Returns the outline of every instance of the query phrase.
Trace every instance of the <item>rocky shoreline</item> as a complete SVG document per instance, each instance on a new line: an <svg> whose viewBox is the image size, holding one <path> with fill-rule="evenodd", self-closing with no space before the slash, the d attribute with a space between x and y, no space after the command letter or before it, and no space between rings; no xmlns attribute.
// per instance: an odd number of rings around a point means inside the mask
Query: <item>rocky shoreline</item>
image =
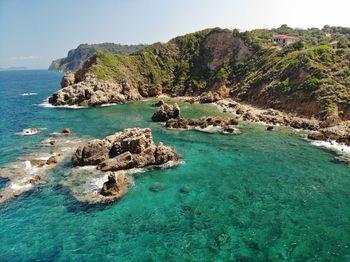
<svg viewBox="0 0 350 262"><path fill-rule="evenodd" d="M53 133L47 138L41 141L37 151L20 157L15 161L5 166L0 168L0 176L7 180L6 186L0 191L0 203L3 203L30 190L44 181L49 172L60 164L72 154L75 148L83 142L81 139L72 136L72 131L69 129L63 129L63 130Z"/></svg>
<svg viewBox="0 0 350 262"><path fill-rule="evenodd" d="M231 99L223 99L214 103L225 112L233 113L240 120L255 122L261 122L273 126L279 125L293 128L306 130L308 132L307 137L312 140L319 140L328 141L332 140L350 146L350 121L343 121L336 124L332 124L316 119L310 119L301 117L290 113L286 113L272 109L260 109L247 105L241 104Z"/></svg>

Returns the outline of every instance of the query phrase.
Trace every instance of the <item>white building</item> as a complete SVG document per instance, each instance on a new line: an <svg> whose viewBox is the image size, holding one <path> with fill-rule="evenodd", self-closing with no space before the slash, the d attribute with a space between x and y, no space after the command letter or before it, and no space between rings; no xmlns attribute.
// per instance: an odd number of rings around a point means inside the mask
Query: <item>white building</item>
<svg viewBox="0 0 350 262"><path fill-rule="evenodd" d="M272 41L273 43L277 45L284 46L294 43L300 40L298 37L291 36L285 35L274 35Z"/></svg>

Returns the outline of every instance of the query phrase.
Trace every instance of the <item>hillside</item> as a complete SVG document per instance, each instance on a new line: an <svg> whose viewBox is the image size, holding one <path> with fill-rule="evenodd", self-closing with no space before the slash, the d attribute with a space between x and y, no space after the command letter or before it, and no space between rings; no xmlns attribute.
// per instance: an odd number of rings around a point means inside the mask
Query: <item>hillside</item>
<svg viewBox="0 0 350 262"><path fill-rule="evenodd" d="M266 108L270 107L308 117L326 118L330 116L345 120L350 119L350 51L349 44L350 28L326 26L322 29L293 29L284 25L279 28L270 30L261 29L243 32L220 29L208 29L175 38L166 43L157 43L129 55L116 55L100 52L93 56L75 75L74 80L70 82L49 100L54 104L83 104L92 105L106 102L126 102L163 93L175 96L198 96L209 91L221 97L230 97ZM299 37L300 41L285 47L274 45L271 40L274 34L286 34ZM81 95L81 88L89 89L89 85L95 85L100 82L101 87L96 98L94 91L85 97ZM107 96L109 83L119 84L120 96ZM340 48L333 50L330 43L336 40L340 43ZM90 78L96 78L93 82Z"/></svg>
<svg viewBox="0 0 350 262"><path fill-rule="evenodd" d="M76 49L69 50L67 57L54 60L49 67L49 70L59 71L66 72L71 71L75 71L87 60L93 55L99 52L124 55L132 53L137 51L145 47L147 45L138 44L140 45L125 45L110 43L103 43L99 44L83 44L79 45Z"/></svg>

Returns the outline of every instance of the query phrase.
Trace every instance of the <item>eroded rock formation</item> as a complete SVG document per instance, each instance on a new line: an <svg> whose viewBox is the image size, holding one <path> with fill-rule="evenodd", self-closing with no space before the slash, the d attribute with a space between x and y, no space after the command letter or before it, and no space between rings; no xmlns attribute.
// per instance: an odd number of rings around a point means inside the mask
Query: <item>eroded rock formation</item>
<svg viewBox="0 0 350 262"><path fill-rule="evenodd" d="M130 180L124 172L134 168L139 168L156 166L160 166L169 162L180 160L173 147L166 146L161 143L157 146L153 140L151 129L147 128L131 128L126 129L122 132L118 132L101 140L93 140L78 148L72 157L72 162L74 166L95 165L98 170L109 173L108 181L104 183L103 187L99 193L103 196L108 197L108 199L102 199L101 201L118 199L125 194L130 186Z"/></svg>
<svg viewBox="0 0 350 262"><path fill-rule="evenodd" d="M94 74L88 74L84 75L84 79L79 82L73 82L71 74L67 74L62 81L62 88L51 96L49 99L49 103L58 106L67 105L90 106L94 106L109 103L125 103L138 100L142 98L136 87L132 86L126 81L116 82L109 80L98 80Z"/></svg>

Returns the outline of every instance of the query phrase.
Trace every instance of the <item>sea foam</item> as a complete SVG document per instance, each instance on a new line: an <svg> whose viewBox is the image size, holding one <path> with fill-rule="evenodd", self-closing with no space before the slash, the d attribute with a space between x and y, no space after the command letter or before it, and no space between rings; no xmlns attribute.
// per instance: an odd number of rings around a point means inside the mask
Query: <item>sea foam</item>
<svg viewBox="0 0 350 262"><path fill-rule="evenodd" d="M341 155L349 155L350 157L350 146L348 146L344 144L337 143L336 141L312 141L311 144L316 146L324 148Z"/></svg>
<svg viewBox="0 0 350 262"><path fill-rule="evenodd" d="M63 105L57 106L53 105L48 102L48 98L46 99L41 103L37 105L44 108L59 108L74 109L78 109L89 108L86 106L70 105Z"/></svg>

